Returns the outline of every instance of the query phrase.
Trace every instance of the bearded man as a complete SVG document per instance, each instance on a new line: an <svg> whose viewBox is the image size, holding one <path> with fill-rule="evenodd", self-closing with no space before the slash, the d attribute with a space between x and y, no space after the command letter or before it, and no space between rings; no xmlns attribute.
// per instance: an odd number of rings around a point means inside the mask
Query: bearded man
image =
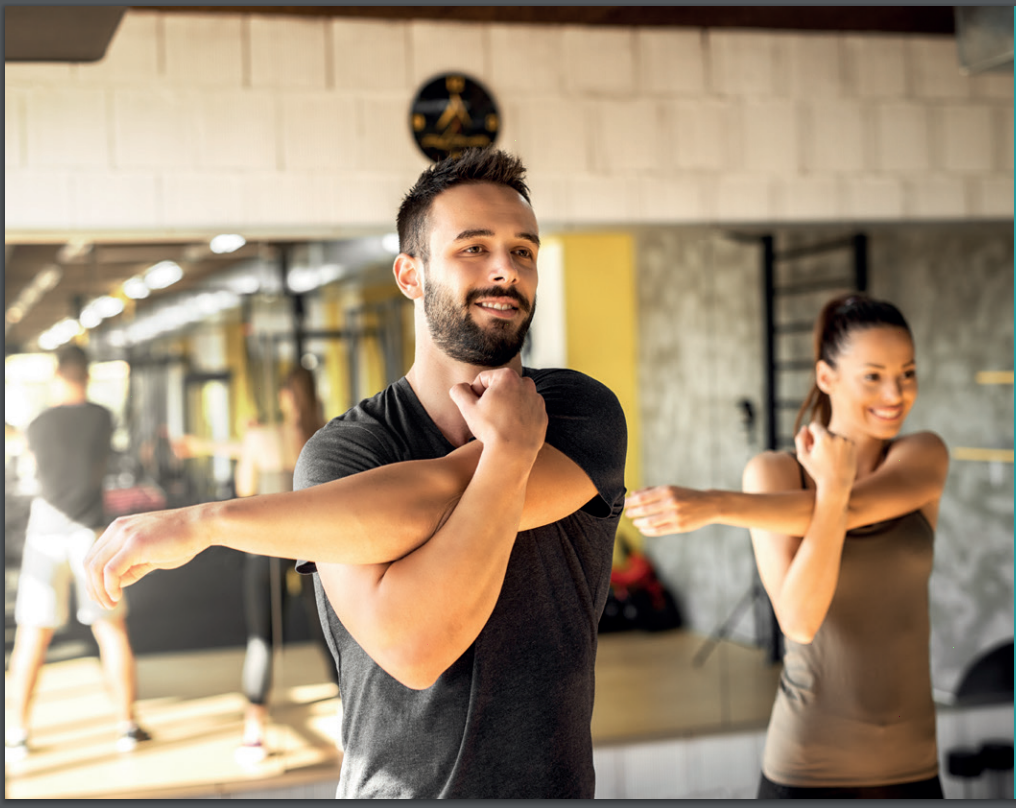
<svg viewBox="0 0 1016 808"><path fill-rule="evenodd" d="M120 519L104 535L88 560L93 593L100 603L112 605L126 586L153 569L178 567L211 544L302 560L297 568L315 577L321 620L341 678L343 758L337 796L395 798L593 798L595 786L591 734L597 626L607 595L614 537L623 506L626 425L618 400L605 386L576 371L524 369L519 353L535 310L539 233L521 161L505 152L485 148L443 160L424 171L401 205L397 219L401 251L394 263L395 281L415 306L415 361L406 376L329 423L307 443L296 469L296 491Z"/></svg>

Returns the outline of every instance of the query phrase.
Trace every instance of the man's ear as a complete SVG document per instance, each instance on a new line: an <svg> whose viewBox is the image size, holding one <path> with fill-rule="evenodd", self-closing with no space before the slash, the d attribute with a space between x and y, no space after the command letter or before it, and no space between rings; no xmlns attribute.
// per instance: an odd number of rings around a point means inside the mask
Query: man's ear
<svg viewBox="0 0 1016 808"><path fill-rule="evenodd" d="M423 286L422 261L405 253L400 253L394 261L393 272L396 282L404 295L408 298L414 300L423 297Z"/></svg>
<svg viewBox="0 0 1016 808"><path fill-rule="evenodd" d="M835 369L823 360L819 360L816 364L816 384L820 391L828 395L830 394L832 387L837 375Z"/></svg>

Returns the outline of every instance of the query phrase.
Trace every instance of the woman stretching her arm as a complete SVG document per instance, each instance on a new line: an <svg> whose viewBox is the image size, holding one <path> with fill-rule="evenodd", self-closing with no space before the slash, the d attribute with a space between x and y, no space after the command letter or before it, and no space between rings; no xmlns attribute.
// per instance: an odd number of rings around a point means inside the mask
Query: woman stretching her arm
<svg viewBox="0 0 1016 808"><path fill-rule="evenodd" d="M690 530L712 522L749 527L759 573L787 639L783 671L768 730L758 798L864 797L869 798L941 797L930 676L928 582L932 567L934 530L948 466L948 450L933 432L898 436L918 393L912 336L903 316L892 304L855 295L830 301L815 325L816 382L797 419L796 454L769 451L751 459L743 474L744 493L694 490L665 486L638 492L629 499L628 513L646 536Z"/></svg>

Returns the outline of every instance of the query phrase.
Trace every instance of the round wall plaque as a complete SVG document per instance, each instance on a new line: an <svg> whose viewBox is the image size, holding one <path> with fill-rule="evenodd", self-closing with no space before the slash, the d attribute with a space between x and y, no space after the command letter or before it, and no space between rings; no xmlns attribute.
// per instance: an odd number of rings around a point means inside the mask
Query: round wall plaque
<svg viewBox="0 0 1016 808"><path fill-rule="evenodd" d="M419 90L411 106L410 122L413 135L421 151L434 162L472 147L485 147L495 142L500 125L499 111L491 95L479 82L462 74L445 74L430 81Z"/></svg>

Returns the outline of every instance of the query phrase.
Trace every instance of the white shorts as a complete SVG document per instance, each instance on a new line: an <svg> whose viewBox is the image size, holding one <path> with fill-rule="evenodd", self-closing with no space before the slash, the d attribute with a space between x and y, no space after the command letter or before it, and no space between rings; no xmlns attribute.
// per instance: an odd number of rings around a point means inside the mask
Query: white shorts
<svg viewBox="0 0 1016 808"><path fill-rule="evenodd" d="M74 581L77 599L77 620L85 625L91 625L97 620L126 616L126 606L124 598L111 610L107 610L89 598L85 578L84 559L97 537L95 530L76 524L72 529L58 533L33 530L31 518L27 529L22 562L18 578L15 612L15 624L43 628L57 628L66 624L69 617L70 583Z"/></svg>

